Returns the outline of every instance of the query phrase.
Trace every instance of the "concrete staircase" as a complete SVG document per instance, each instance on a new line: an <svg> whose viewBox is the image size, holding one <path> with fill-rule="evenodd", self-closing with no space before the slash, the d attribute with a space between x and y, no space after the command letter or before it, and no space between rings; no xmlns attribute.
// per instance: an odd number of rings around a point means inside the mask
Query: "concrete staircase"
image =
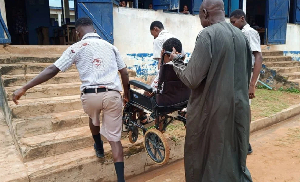
<svg viewBox="0 0 300 182"><path fill-rule="evenodd" d="M75 65L64 73L60 73L54 78L46 82L27 91L26 95L21 98L19 105L15 105L11 100L12 93L33 78L46 67L52 64L61 54L68 47L64 46L26 46L22 47L10 46L2 50L0 48L0 70L7 97L8 104L11 111L11 120L7 121L14 139L27 173L28 179L18 181L51 181L55 182L84 181L104 181L115 180L113 165L109 165L111 158L110 147L106 141L104 145L106 153L106 159L98 159L95 155L93 147L93 142L88 125L88 117L83 112L80 99L80 92L79 87L81 83ZM297 82L300 77L300 63L291 60L291 57L284 57L282 51L276 52L264 52L264 64L293 81ZM142 161L129 157L132 152L135 154L143 150L143 146L141 142L136 145L131 145L127 139L122 142L127 156L126 161L131 161L126 163L126 175L128 176L140 173L144 171L144 162L149 165L151 162L144 153L139 155L143 157ZM130 70L130 75L131 79L135 79L135 73ZM131 163L132 167L128 167Z"/></svg>
<svg viewBox="0 0 300 182"><path fill-rule="evenodd" d="M65 73L60 73L54 78L44 83L29 90L26 95L22 97L18 105L14 104L11 97L13 92L33 78L46 67L50 65L57 60L59 54L38 55L34 55L30 57L23 57L22 54L15 54L5 55L0 57L0 70L4 87L7 95L8 104L11 110L11 114L12 118L10 122L11 130L17 143L15 143L27 168L30 181L66 181L80 181L78 177L78 170L91 170L87 173L86 179L97 180L105 178L104 174L98 172L105 169L100 166L99 160L95 155L93 147L93 140L88 125L88 116L83 112L80 97L80 80L75 65ZM62 171L77 169L77 173L71 177L72 172L66 173ZM110 148L105 141L105 150L110 153ZM135 76L134 72L130 71L131 80ZM91 166L83 169L82 165ZM64 47L57 52L61 53ZM97 169L92 169L97 165ZM92 170L96 174L91 174ZM114 171L114 169L109 170Z"/></svg>
<svg viewBox="0 0 300 182"><path fill-rule="evenodd" d="M276 75L278 76L278 75L283 77L289 82L296 83L294 84L299 85L300 83L300 62L292 60L292 57L288 56L283 56L283 51L277 51L273 52L263 52L263 59L264 57L263 64L268 68L276 71Z"/></svg>

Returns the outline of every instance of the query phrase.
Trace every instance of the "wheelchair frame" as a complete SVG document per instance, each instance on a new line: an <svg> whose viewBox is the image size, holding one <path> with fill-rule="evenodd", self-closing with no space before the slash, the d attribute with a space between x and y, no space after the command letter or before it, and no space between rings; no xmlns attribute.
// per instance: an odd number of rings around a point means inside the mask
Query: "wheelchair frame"
<svg viewBox="0 0 300 182"><path fill-rule="evenodd" d="M163 134L168 126L172 121L177 120L181 121L186 125L186 118L179 114L175 117L167 115L176 111L180 111L187 106L187 102L188 101L169 106L153 106L153 102L151 101L151 97L146 96L130 88L131 85L141 89L148 92L152 92L152 88L148 85L141 82L132 79L129 83L129 89L129 102L125 106L123 112L123 124L124 124L129 136L129 142L134 143L137 141L139 132L138 131L139 128L143 131L144 139L144 146L149 157L155 162L159 164L164 164L168 162L170 153L169 149L169 145L166 139ZM146 110L154 113L155 117L155 125L151 127L152 129L147 128L143 125L139 124L136 115L138 109Z"/></svg>

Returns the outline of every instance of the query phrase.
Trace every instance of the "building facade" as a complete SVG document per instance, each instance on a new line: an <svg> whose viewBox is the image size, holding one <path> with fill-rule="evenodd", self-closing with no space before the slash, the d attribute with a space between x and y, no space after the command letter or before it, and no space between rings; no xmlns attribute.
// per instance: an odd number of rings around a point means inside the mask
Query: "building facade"
<svg viewBox="0 0 300 182"><path fill-rule="evenodd" d="M37 27L48 27L49 34L46 38L50 44L55 44L52 38L58 36L55 32L60 27L67 24L74 25L75 17L90 17L93 21L98 34L104 39L118 47L126 62L129 67L133 67L141 73L148 74L143 71L150 70L150 66L155 67L155 63L151 58L153 37L151 36L149 28L152 21L159 20L164 24L166 29L176 36L182 41L184 49L189 53L193 52L195 39L201 29L202 29L198 15L202 0L134 0L128 4L133 8L123 7L119 7L119 2L115 0L55 0L61 2L62 7L56 4L51 6L49 0L16 0L20 2L18 8L23 8L24 21L26 26L25 39L27 43L33 45L38 44L38 40ZM300 0L224 0L225 10L226 17L236 9L243 9L247 15L247 20L251 26L256 27L261 36L263 49L273 50L292 51L297 54L300 50ZM4 43L10 43L14 44L21 39L19 35L15 33L12 13L16 3L12 4L10 0L0 0L0 5L3 25L0 29L0 40ZM180 13L184 4L189 7L190 15ZM153 3L153 9L148 9L149 3Z"/></svg>

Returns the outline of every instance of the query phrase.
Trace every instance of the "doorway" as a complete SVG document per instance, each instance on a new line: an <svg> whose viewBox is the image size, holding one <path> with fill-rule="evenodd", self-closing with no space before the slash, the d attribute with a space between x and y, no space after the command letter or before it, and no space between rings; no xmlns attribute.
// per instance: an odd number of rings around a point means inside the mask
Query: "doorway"
<svg viewBox="0 0 300 182"><path fill-rule="evenodd" d="M246 20L251 27L258 31L261 41L261 45L264 45L265 41L266 25L266 0L262 0L258 1L254 0L247 0L246 9Z"/></svg>
<svg viewBox="0 0 300 182"><path fill-rule="evenodd" d="M11 36L11 44L16 45L27 45L28 43L28 33L27 18L26 13L25 0L17 0L13 1L9 0L5 0L6 13L8 30Z"/></svg>

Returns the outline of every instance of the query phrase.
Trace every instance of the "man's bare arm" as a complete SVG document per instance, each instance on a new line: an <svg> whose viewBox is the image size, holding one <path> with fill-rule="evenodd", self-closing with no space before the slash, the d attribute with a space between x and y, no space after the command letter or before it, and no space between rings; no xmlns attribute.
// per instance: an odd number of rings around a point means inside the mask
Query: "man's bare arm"
<svg viewBox="0 0 300 182"><path fill-rule="evenodd" d="M125 103L126 102L128 102L129 96L129 78L127 70L127 68L122 68L124 69L119 70L119 74L120 73L123 86L124 91L123 95Z"/></svg>
<svg viewBox="0 0 300 182"><path fill-rule="evenodd" d="M262 53L257 51L254 51L253 54L255 58L255 60L253 72L252 79L250 80L249 93L249 98L251 99L255 98L255 86L259 76L262 66L263 56L262 58Z"/></svg>
<svg viewBox="0 0 300 182"><path fill-rule="evenodd" d="M161 61L161 59L159 58L155 58L153 59L158 61L158 71L160 69Z"/></svg>
<svg viewBox="0 0 300 182"><path fill-rule="evenodd" d="M35 86L47 81L55 76L60 71L53 63L52 65L43 70L39 75L34 78L21 88L17 90L13 93L13 100L15 104L19 104L18 103L17 99L18 100L20 99L22 95L24 95L27 90Z"/></svg>

